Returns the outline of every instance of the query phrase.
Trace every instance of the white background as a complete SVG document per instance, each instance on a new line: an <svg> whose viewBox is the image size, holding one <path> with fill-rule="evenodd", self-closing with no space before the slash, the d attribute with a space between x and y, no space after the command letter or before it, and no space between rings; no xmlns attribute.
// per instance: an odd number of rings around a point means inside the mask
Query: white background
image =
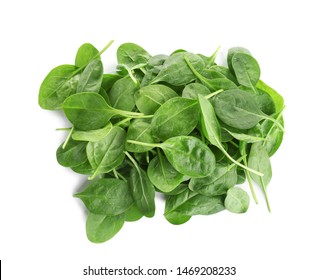
<svg viewBox="0 0 317 280"><path fill-rule="evenodd" d="M0 257L2 261L3 279L134 279L133 277L101 278L82 276L82 270L88 266L117 268L138 266L175 269L179 266L236 266L238 273L235 277L217 277L223 279L259 280L266 279L317 279L316 264L317 241L316 220L317 209L316 158L316 108L317 104L316 79L316 28L317 24L314 1L303 0L299 1L164 1L135 0L131 1L59 1L12 0L0 2L0 52L1 102L0 113L1 143L0 162L1 166L0 201ZM54 67L64 63L72 64L78 47L83 43L90 42L100 49L112 38L116 42L103 56L103 62L109 72L114 67L116 49L120 44L131 41L141 45L152 54L169 53L176 49L181 48L210 55L218 45L222 46L222 56L227 48L234 46L243 46L249 49L259 62L262 72L262 79L276 89L284 96L287 107L285 111L286 135L282 146L272 159L273 177L268 190L273 213L268 213L259 191L260 205L255 205L252 201L248 214L236 215L225 212L212 216L195 217L183 226L171 226L163 217L163 203L158 200L156 217L126 224L118 235L109 242L99 245L90 243L85 236L85 214L81 203L71 196L85 179L59 166L55 159L55 151L64 136L62 132L56 132L54 128L66 126L64 119L56 112L44 111L36 104L39 87L46 74ZM181 279L213 279L205 276L191 277ZM169 274L168 279L179 279L174 274Z"/></svg>

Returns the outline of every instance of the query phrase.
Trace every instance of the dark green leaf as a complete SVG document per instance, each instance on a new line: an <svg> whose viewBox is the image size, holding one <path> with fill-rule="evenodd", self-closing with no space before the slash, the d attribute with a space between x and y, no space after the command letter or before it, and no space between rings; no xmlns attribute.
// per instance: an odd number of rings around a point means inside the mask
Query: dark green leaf
<svg viewBox="0 0 317 280"><path fill-rule="evenodd" d="M133 200L127 183L122 180L116 179L104 179L104 178L95 181L91 184L83 191L74 195L76 197L81 199L89 211L95 214L102 214L111 216L115 216L125 212L133 204Z"/></svg>
<svg viewBox="0 0 317 280"><path fill-rule="evenodd" d="M97 214L89 213L87 218L86 225L86 229L87 237L91 242L96 243L102 243L109 240L115 236L120 230L123 227L124 223L124 214L122 214L115 216L109 216L101 214Z"/></svg>

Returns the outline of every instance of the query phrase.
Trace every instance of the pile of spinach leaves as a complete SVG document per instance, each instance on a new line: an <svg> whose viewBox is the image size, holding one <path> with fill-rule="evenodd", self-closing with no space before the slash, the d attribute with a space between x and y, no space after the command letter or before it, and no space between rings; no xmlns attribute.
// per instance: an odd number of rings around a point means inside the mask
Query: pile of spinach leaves
<svg viewBox="0 0 317 280"><path fill-rule="evenodd" d="M62 110L71 124L67 138L57 150L56 155L59 164L87 177L92 183L74 196L81 199L89 211L86 226L88 239L96 243L105 242L114 236L122 227L125 222L137 221L143 217L153 217L155 213L155 193L161 193L165 198L165 218L172 224L183 224L195 215L210 215L226 209L234 213L243 213L247 211L250 199L248 193L237 185L248 182L253 199L258 203L253 185L255 183L263 193L270 211L267 188L272 176L270 158L278 149L283 139L284 123L282 114L284 107L283 97L261 80L259 64L247 49L238 47L228 49L227 66L215 64L218 49L210 56L196 54L179 49L169 55L151 55L141 47L132 43L122 44L117 51L118 66L115 73L104 73L100 55L111 45L112 41L99 52L93 45L86 43L79 48L73 65L62 65L55 68L48 74L42 83L39 94L39 105L46 110Z"/></svg>

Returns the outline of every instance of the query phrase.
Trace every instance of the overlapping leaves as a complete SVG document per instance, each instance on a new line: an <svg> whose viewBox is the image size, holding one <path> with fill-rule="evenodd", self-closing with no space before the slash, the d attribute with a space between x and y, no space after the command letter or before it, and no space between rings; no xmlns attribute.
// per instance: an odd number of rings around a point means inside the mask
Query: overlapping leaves
<svg viewBox="0 0 317 280"><path fill-rule="evenodd" d="M284 109L284 98L260 79L260 65L247 49L236 47L229 50L227 58L227 67L215 64L218 49L210 56L199 55L179 49L170 55L151 55L141 47L132 43L125 43L118 48L117 55L118 65L116 73L103 73L103 64L99 56L112 44L112 40L100 53L92 44L84 44L78 50L74 65L62 65L53 69L42 82L39 94L39 104L44 110L62 110L71 124L67 138L56 151L57 163L87 177L91 182L85 189L74 196L82 200L89 212L86 225L88 239L99 244L110 239L119 232L125 222L137 221L143 217L153 217L155 213L155 192L163 193L166 199L165 217L171 224L183 224L195 215L211 215L226 209L234 213L244 213L249 209L249 194L235 185L248 181L253 198L257 202L253 182L263 191L269 211L268 188L272 175L270 158L279 148L283 140L284 124L282 113Z"/></svg>

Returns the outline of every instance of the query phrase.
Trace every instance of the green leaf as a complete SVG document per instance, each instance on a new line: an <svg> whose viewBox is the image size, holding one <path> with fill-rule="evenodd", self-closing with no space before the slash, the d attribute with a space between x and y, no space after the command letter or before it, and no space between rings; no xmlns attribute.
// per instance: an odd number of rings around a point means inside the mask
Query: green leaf
<svg viewBox="0 0 317 280"><path fill-rule="evenodd" d="M253 89L254 93L256 91L255 87L259 80L260 76L260 68L257 62L251 55L243 53L237 53L233 55L232 62L232 66L237 79L240 85Z"/></svg>
<svg viewBox="0 0 317 280"><path fill-rule="evenodd" d="M168 160L175 169L182 174L187 175L191 177L204 177L212 173L215 168L215 156L208 147L202 141L195 137L189 136L179 136L177 137L170 138L164 142L161 146Z"/></svg>
<svg viewBox="0 0 317 280"><path fill-rule="evenodd" d="M183 89L182 96L184 98L193 99L197 99L198 97L198 95L205 96L209 95L210 94L210 90L205 86L201 84L197 83L193 83L188 85Z"/></svg>
<svg viewBox="0 0 317 280"><path fill-rule="evenodd" d="M78 72L78 67L71 65L61 65L51 70L42 83L40 88L38 101L41 108L49 110L57 110L62 108L62 105L65 99L76 92L78 82L80 75Z"/></svg>
<svg viewBox="0 0 317 280"><path fill-rule="evenodd" d="M233 47L228 50L227 61L228 67L232 74L233 72L234 74L234 68L233 70L232 62L233 56L238 53L241 53L251 55L251 53L246 48L240 47Z"/></svg>
<svg viewBox="0 0 317 280"><path fill-rule="evenodd" d="M87 237L91 242L96 243L102 243L107 241L114 237L121 229L124 224L124 213L116 216L110 216L99 214L89 213L87 218L86 225L86 231Z"/></svg>
<svg viewBox="0 0 317 280"><path fill-rule="evenodd" d="M283 132L276 124L268 120L264 120L261 124L262 130L265 138L262 144L265 148L267 152L270 157L273 156L280 146L283 140L284 133ZM276 120L284 127L284 122L282 114L280 113Z"/></svg>
<svg viewBox="0 0 317 280"><path fill-rule="evenodd" d="M150 123L146 122L142 119L138 119L131 122L130 126L128 127L127 136L127 140L132 140L144 142L149 143L154 143L154 140L151 133L151 127ZM152 149L152 147L137 145L127 142L125 146L127 151L140 153L148 151Z"/></svg>
<svg viewBox="0 0 317 280"><path fill-rule="evenodd" d="M249 205L250 200L249 196L245 191L240 188L236 187L237 188L232 188L228 190L227 195L225 201L225 206L227 210L233 213L243 213L247 212Z"/></svg>
<svg viewBox="0 0 317 280"><path fill-rule="evenodd" d="M86 44L81 45L77 52L75 61L75 65L78 67L83 67L89 63L92 60L96 58L99 58L100 60L100 57L98 57L99 52L93 45L89 43L84 43Z"/></svg>
<svg viewBox="0 0 317 280"><path fill-rule="evenodd" d="M237 182L237 175L236 168L223 164L218 163L215 169L212 173L205 177L201 178L192 178L189 183L189 187L191 190L203 195L212 197L213 196L221 195L226 193L228 189L232 188Z"/></svg>
<svg viewBox="0 0 317 280"><path fill-rule="evenodd" d="M115 126L110 131L102 140L95 142L89 142L86 150L88 159L90 163L94 170L94 174L88 179L93 179L99 174L106 173L119 166L123 162L124 158L124 148L126 139L126 135L125 130L119 127Z"/></svg>
<svg viewBox="0 0 317 280"><path fill-rule="evenodd" d="M284 100L282 96L272 88L263 82L264 81L259 80L256 85L256 88L261 90L267 93L273 99L275 106L277 114L278 113L282 111L284 107Z"/></svg>
<svg viewBox="0 0 317 280"><path fill-rule="evenodd" d="M132 111L135 106L134 95L135 93L138 89L138 87L129 76L123 78L116 81L111 89L109 93L109 97L110 103L111 104L113 108L129 111Z"/></svg>
<svg viewBox="0 0 317 280"><path fill-rule="evenodd" d="M65 147L63 142L59 147L56 152L56 157L59 164L65 167L74 167L83 164L87 159L86 153L86 149L87 143L83 142L78 142L71 139L70 138Z"/></svg>
<svg viewBox="0 0 317 280"><path fill-rule="evenodd" d="M188 221L191 217L190 215L186 215L178 213L177 211L178 207L181 207L188 200L198 194L193 192L188 189L186 189L186 190L177 195L169 196L166 197L165 208L164 215L167 220L171 223L177 225L182 224Z"/></svg>
<svg viewBox="0 0 317 280"><path fill-rule="evenodd" d="M184 203L177 208L176 212L181 214L190 216L195 215L209 215L217 213L225 209L224 204L224 200L223 196L219 196L209 197L198 194L189 199Z"/></svg>
<svg viewBox="0 0 317 280"><path fill-rule="evenodd" d="M199 116L199 112L197 106L197 101L189 99L178 97L167 100L154 114L151 124L152 128L152 133L154 137L164 141L165 140L175 136L186 135L190 134L194 129L198 122Z"/></svg>
<svg viewBox="0 0 317 280"><path fill-rule="evenodd" d="M248 166L253 169L257 170L263 174L263 176L258 176L255 174L250 174L252 179L260 186L265 196L268 209L270 212L270 207L267 194L267 187L272 177L272 171L269 156L265 148L266 147L263 147L261 143L253 143L251 147L251 148L248 159Z"/></svg>
<svg viewBox="0 0 317 280"><path fill-rule="evenodd" d="M129 222L133 222L138 220L142 218L143 216L143 215L140 211L136 205L137 204L133 204L124 214L125 214L125 221Z"/></svg>
<svg viewBox="0 0 317 280"><path fill-rule="evenodd" d="M224 123L232 127L240 129L248 129L253 127L260 121L265 118L263 113L257 105L255 100L251 94L247 92L237 89L232 90L228 90L221 93L214 97L214 106L216 114Z"/></svg>
<svg viewBox="0 0 317 280"><path fill-rule="evenodd" d="M125 43L120 46L119 47L117 51L117 56L118 64L124 66L128 69L132 69L131 70L140 68L140 66L142 67L146 64L150 57L151 57L149 53L147 52L141 47L133 43Z"/></svg>
<svg viewBox="0 0 317 280"><path fill-rule="evenodd" d="M147 173L150 180L154 185L155 187L164 192L170 192L174 190L184 180L185 176L177 171L169 162L166 158L158 152L158 155L152 159L148 166Z"/></svg>
<svg viewBox="0 0 317 280"><path fill-rule="evenodd" d="M154 202L155 195L155 191L154 187L147 176L146 172L138 166L136 166L131 169L129 181L129 185L131 189L134 200L138 208L143 215L147 217L153 217L155 212L155 200Z"/></svg>
<svg viewBox="0 0 317 280"><path fill-rule="evenodd" d="M103 75L103 65L101 61L96 59L94 60L93 60L86 66L79 79L77 87L77 92L99 92L101 86Z"/></svg>
<svg viewBox="0 0 317 280"><path fill-rule="evenodd" d="M116 115L115 111L109 109L109 107L104 99L98 93L86 92L88 93L82 92L84 93L78 93L67 98L63 105L63 109L66 116L73 125L74 125L75 129L84 131L97 129L105 127L111 118Z"/></svg>
<svg viewBox="0 0 317 280"><path fill-rule="evenodd" d="M110 132L112 128L112 124L109 122L106 126L100 129L86 131L74 130L71 136L72 136L73 139L79 141L85 141L96 142L101 140L106 137L109 132Z"/></svg>
<svg viewBox="0 0 317 280"><path fill-rule="evenodd" d="M102 82L101 86L105 91L109 91L112 87L116 81L122 78L120 75L114 74L103 74Z"/></svg>
<svg viewBox="0 0 317 280"><path fill-rule="evenodd" d="M185 61L184 57L185 55L188 60L198 71L202 71L204 67L204 62L201 57L192 53L184 53L183 52L174 54L165 60L161 70L157 76L150 84L161 82L166 82L172 85L177 86L185 85L195 80L195 76Z"/></svg>
<svg viewBox="0 0 317 280"><path fill-rule="evenodd" d="M134 96L136 105L139 111L147 115L151 115L155 113L160 107L162 105L168 100L174 97L178 96L176 92L170 88L164 85L151 85L143 87L138 91L136 92Z"/></svg>
<svg viewBox="0 0 317 280"><path fill-rule="evenodd" d="M103 178L95 181L91 184L83 191L74 195L76 197L81 199L87 208L91 213L98 214L102 214L111 216L115 216L125 212L133 203L133 200L127 183L122 180L116 179L107 179Z"/></svg>

